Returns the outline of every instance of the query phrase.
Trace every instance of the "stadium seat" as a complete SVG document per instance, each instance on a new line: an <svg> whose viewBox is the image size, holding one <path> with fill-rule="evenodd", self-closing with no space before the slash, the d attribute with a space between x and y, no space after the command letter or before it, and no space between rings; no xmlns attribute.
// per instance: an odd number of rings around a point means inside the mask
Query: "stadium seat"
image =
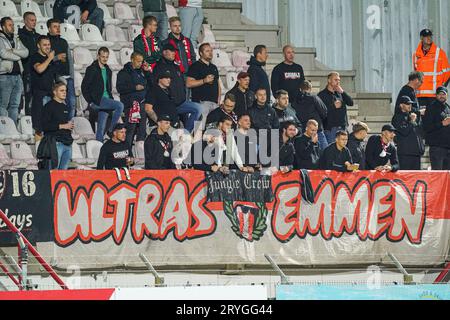
<svg viewBox="0 0 450 320"><path fill-rule="evenodd" d="M222 68L227 70L225 71L235 71L236 69L232 64L227 52L223 50L219 49L214 49L213 52L213 56L212 63L215 64L218 68Z"/></svg>
<svg viewBox="0 0 450 320"><path fill-rule="evenodd" d="M45 22L48 18L43 16L39 6L37 3L31 0L22 0L21 3L21 11L22 15L26 12L34 12L36 16L37 21L40 22Z"/></svg>
<svg viewBox="0 0 450 320"><path fill-rule="evenodd" d="M3 170L14 169L14 166L20 165L21 161L12 159L9 156L7 150L4 145L0 144L0 169Z"/></svg>
<svg viewBox="0 0 450 320"><path fill-rule="evenodd" d="M131 48L122 48L120 51L120 60L122 63L124 65L129 62L130 62L131 58L131 54L133 53L133 49Z"/></svg>
<svg viewBox="0 0 450 320"><path fill-rule="evenodd" d="M129 37L130 41L133 42L135 38L141 34L142 26L140 25L134 24L130 24L128 29Z"/></svg>
<svg viewBox="0 0 450 320"><path fill-rule="evenodd" d="M3 117L0 117L0 143L4 143L8 144L12 141L17 140L22 141L26 141L28 137L19 133L14 122L11 118L5 116L1 116Z"/></svg>
<svg viewBox="0 0 450 320"><path fill-rule="evenodd" d="M36 29L35 27L36 32L42 35L46 35L48 34L48 30L47 26L45 22L39 22L38 24L37 22Z"/></svg>
<svg viewBox="0 0 450 320"><path fill-rule="evenodd" d="M215 37L212 31L211 30L210 25L206 24L203 24L202 27L199 37L199 39L198 39L200 44L203 43L215 43L216 41Z"/></svg>
<svg viewBox="0 0 450 320"><path fill-rule="evenodd" d="M116 87L118 71L113 71L112 74L112 80L111 78L112 84L112 92L113 94L117 94L118 93Z"/></svg>
<svg viewBox="0 0 450 320"><path fill-rule="evenodd" d="M80 145L74 142L72 145L72 162L76 165L76 169L81 170L91 169L92 168L86 166L95 164L97 160L88 158L83 155Z"/></svg>
<svg viewBox="0 0 450 320"><path fill-rule="evenodd" d="M98 7L99 8L103 10L104 14L104 21L106 26L109 25L118 25L122 23L122 21L121 19L113 18L106 4L102 3L97 3Z"/></svg>
<svg viewBox="0 0 450 320"><path fill-rule="evenodd" d="M44 13L48 18L52 18L53 16L53 9L55 2L55 0L46 0L44 3Z"/></svg>
<svg viewBox="0 0 450 320"><path fill-rule="evenodd" d="M135 143L135 153L134 151L135 159L135 166L141 166L145 164L144 142L145 141L140 141Z"/></svg>
<svg viewBox="0 0 450 320"><path fill-rule="evenodd" d="M22 168L29 170L38 170L37 165L38 161L33 155L32 151L30 147L26 142L22 141L12 141L10 145L11 154L11 158L15 160L19 160L21 163L16 166Z"/></svg>
<svg viewBox="0 0 450 320"><path fill-rule="evenodd" d="M144 16L143 7L143 6L141 2L137 2L135 10L136 12L136 17L140 20L142 20Z"/></svg>
<svg viewBox="0 0 450 320"><path fill-rule="evenodd" d="M111 25L106 25L105 30L105 36L106 40L120 45L122 47L131 47L132 43L128 40L127 36L124 32L121 27L115 25L109 24Z"/></svg>
<svg viewBox="0 0 450 320"><path fill-rule="evenodd" d="M18 34L18 30L24 26L24 25L23 21L20 21L14 20L14 34L16 35Z"/></svg>
<svg viewBox="0 0 450 320"><path fill-rule="evenodd" d="M110 50L108 62L108 66L110 67L112 71L120 71L123 67L118 60L115 51L111 50Z"/></svg>
<svg viewBox="0 0 450 320"><path fill-rule="evenodd" d="M80 72L76 71L74 71L74 80L75 94L76 96L80 96L82 94L81 91L81 86L83 78Z"/></svg>
<svg viewBox="0 0 450 320"><path fill-rule="evenodd" d="M22 135L24 135L28 138L24 141L28 141L28 143L33 143L34 141L34 131L32 125L32 121L31 116L23 116L19 119L18 128Z"/></svg>
<svg viewBox="0 0 450 320"><path fill-rule="evenodd" d="M95 25L91 24L83 24L80 31L81 35L81 39L84 41L89 42L92 44L96 44L98 46L105 46L107 47L112 46L115 44L112 42L106 41L103 39L99 29Z"/></svg>
<svg viewBox="0 0 450 320"><path fill-rule="evenodd" d="M22 16L20 16L17 10L16 6L13 1L9 0L1 0L0 3L0 17L4 17L7 16L11 17L14 21L23 21Z"/></svg>
<svg viewBox="0 0 450 320"><path fill-rule="evenodd" d="M78 71L83 70L87 67L92 64L94 60L91 53L89 49L82 47L75 47L73 51L74 65L74 69Z"/></svg>
<svg viewBox="0 0 450 320"><path fill-rule="evenodd" d="M231 90L235 85L237 81L237 72L228 72L226 76L226 85L229 91L230 90Z"/></svg>
<svg viewBox="0 0 450 320"><path fill-rule="evenodd" d="M90 123L86 118L82 117L75 117L73 118L74 124L74 128L73 132L80 136L80 140L82 139L86 142L92 140L96 138L94 131L93 131Z"/></svg>
<svg viewBox="0 0 450 320"><path fill-rule="evenodd" d="M249 67L250 66L246 63L250 60L251 56L249 53L242 51L238 50L234 50L232 54L232 62L233 66L237 68L241 68L242 70L247 71Z"/></svg>
<svg viewBox="0 0 450 320"><path fill-rule="evenodd" d="M95 140L91 140L86 143L87 158L90 159L95 159L95 163L89 166L93 167L96 167L100 152L100 150L103 144L102 142Z"/></svg>
<svg viewBox="0 0 450 320"><path fill-rule="evenodd" d="M178 16L178 14L176 8L172 5L166 3L166 9L168 17L169 18Z"/></svg>
<svg viewBox="0 0 450 320"><path fill-rule="evenodd" d="M62 23L61 26L61 37L65 39L68 43L74 46L90 46L91 44L90 42L82 41L79 36L77 30L74 25L67 23Z"/></svg>
<svg viewBox="0 0 450 320"><path fill-rule="evenodd" d="M136 17L133 12L131 8L128 4L119 2L115 2L114 5L114 15L115 17L131 24L140 23L140 22Z"/></svg>

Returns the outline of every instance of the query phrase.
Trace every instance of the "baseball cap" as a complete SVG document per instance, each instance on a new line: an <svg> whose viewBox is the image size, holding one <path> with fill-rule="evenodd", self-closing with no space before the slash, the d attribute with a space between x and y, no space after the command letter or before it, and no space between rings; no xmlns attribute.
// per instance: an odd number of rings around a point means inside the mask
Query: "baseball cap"
<svg viewBox="0 0 450 320"><path fill-rule="evenodd" d="M125 124L121 123L118 123L114 126L113 131L121 130L125 128L126 128Z"/></svg>
<svg viewBox="0 0 450 320"><path fill-rule="evenodd" d="M162 114L158 116L157 121L157 122L164 121L169 121L170 123L171 119L170 116L166 114Z"/></svg>
<svg viewBox="0 0 450 320"><path fill-rule="evenodd" d="M423 37L433 36L432 30L428 29L424 29L420 32L420 36Z"/></svg>
<svg viewBox="0 0 450 320"><path fill-rule="evenodd" d="M171 72L167 70L167 71L159 73L157 77L158 81L160 79L168 78L172 78L171 73Z"/></svg>
<svg viewBox="0 0 450 320"><path fill-rule="evenodd" d="M397 131L393 125L391 124L386 124L388 125L384 125L382 128L382 131L386 131L395 132Z"/></svg>
<svg viewBox="0 0 450 320"><path fill-rule="evenodd" d="M437 88L436 93L437 94L444 93L448 94L448 89L445 87L441 86Z"/></svg>
<svg viewBox="0 0 450 320"><path fill-rule="evenodd" d="M168 43L164 45L162 49L163 51L166 50L174 51L178 51L177 48L175 48L172 44Z"/></svg>
<svg viewBox="0 0 450 320"><path fill-rule="evenodd" d="M401 98L400 96L399 103L402 104L412 104L414 103L409 96L402 96Z"/></svg>
<svg viewBox="0 0 450 320"><path fill-rule="evenodd" d="M240 72L237 77L238 80L244 79L245 78L250 77L250 74L246 72Z"/></svg>

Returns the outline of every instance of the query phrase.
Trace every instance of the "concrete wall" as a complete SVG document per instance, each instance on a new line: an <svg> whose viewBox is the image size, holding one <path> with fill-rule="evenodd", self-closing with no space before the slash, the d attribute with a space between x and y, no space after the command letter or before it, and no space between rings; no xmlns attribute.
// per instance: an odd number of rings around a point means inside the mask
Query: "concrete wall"
<svg viewBox="0 0 450 320"><path fill-rule="evenodd" d="M278 25L278 4L277 0L209 0L209 2L225 2L242 3L243 15L257 24L264 25Z"/></svg>

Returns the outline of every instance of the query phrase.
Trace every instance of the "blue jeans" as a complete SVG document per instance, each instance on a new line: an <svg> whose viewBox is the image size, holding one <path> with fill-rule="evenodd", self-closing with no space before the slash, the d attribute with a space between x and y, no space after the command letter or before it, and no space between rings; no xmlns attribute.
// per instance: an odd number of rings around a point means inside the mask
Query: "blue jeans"
<svg viewBox="0 0 450 320"><path fill-rule="evenodd" d="M0 116L5 116L10 117L16 124L17 122L20 102L23 91L23 82L20 75L0 75Z"/></svg>
<svg viewBox="0 0 450 320"><path fill-rule="evenodd" d="M325 150L328 146L329 144L326 137L325 133L322 131L320 131L316 134L318 134L318 140L319 148L321 151Z"/></svg>
<svg viewBox="0 0 450 320"><path fill-rule="evenodd" d="M70 111L69 119L71 119L75 116L76 104L76 99L74 83L74 79L70 78L68 78L66 79L67 83L67 88L66 105L69 107Z"/></svg>
<svg viewBox="0 0 450 320"><path fill-rule="evenodd" d="M72 157L72 148L71 146L67 146L60 142L56 142L57 151L58 155L58 170L67 170Z"/></svg>
<svg viewBox="0 0 450 320"><path fill-rule="evenodd" d="M157 19L158 23L158 28L156 34L160 41L166 40L168 37L168 16L166 12L145 12L143 17L149 16L153 16Z"/></svg>
<svg viewBox="0 0 450 320"><path fill-rule="evenodd" d="M203 22L204 17L202 8L188 7L184 7L179 9L179 16L181 21L182 27L182 31L183 35L189 38L195 47L199 46L197 40L200 33Z"/></svg>
<svg viewBox="0 0 450 320"><path fill-rule="evenodd" d="M331 144L335 142L336 140L336 133L340 130L346 131L344 127L334 127L330 129L332 130L326 130L324 131L328 144Z"/></svg>
<svg viewBox="0 0 450 320"><path fill-rule="evenodd" d="M96 140L103 142L108 115L107 111L114 111L112 117L111 125L108 131L112 131L114 127L117 123L121 117L124 107L123 103L110 98L103 97L100 102L100 106L98 106L93 103L91 105L92 108L98 111L98 123L96 133Z"/></svg>
<svg viewBox="0 0 450 320"><path fill-rule="evenodd" d="M184 125L186 130L190 132L192 132L193 131L195 126L195 122L199 120L202 114L202 106L199 104L194 102L186 101L183 104L177 107L177 114L180 115L189 114L189 116L186 121Z"/></svg>

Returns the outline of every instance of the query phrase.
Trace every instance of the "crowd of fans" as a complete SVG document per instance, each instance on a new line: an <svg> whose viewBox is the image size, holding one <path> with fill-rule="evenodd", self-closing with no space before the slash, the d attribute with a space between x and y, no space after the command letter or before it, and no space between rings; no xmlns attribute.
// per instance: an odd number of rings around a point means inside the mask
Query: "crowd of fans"
<svg viewBox="0 0 450 320"><path fill-rule="evenodd" d="M131 59L118 74L116 86L121 101L114 99L112 92L112 71L108 65L109 49L105 47L98 49L97 58L87 69L81 85L82 95L88 104L89 118L96 131L96 140L104 142L98 161L98 169L133 166L134 162L132 147L134 141L144 144L146 169L178 169L187 168L226 173L233 169L248 172L264 170L288 172L294 169L320 169L346 172L369 170L388 172L400 170L420 170L426 144L430 146L431 165L434 170L450 170L450 108L447 102L450 69L436 72L440 77L433 77L433 94L420 88L428 84L430 72L420 72L421 61L437 50L429 30L423 31L415 62L416 67L398 96L392 123L383 126L381 135L373 135L365 142L370 131L366 123L357 122L350 131L347 107L354 106L354 101L341 85L339 72L330 72L326 87L317 95L312 94L312 84L305 77L302 66L295 62L295 50L290 44L283 48L284 60L274 68L270 80L264 68L268 58L268 49L263 45L255 46L247 71L238 74L236 84L227 94L222 102L219 69L213 63L213 47L208 43L196 44L203 18L200 1L180 1L180 17L167 18L164 1L143 1L144 13L142 33L134 39ZM76 100L73 77L73 60L67 41L60 37L60 23L65 17L65 8L70 5L80 5L82 23L89 21L103 30L103 14L94 1L56 0L53 18L47 21L48 35L38 35L35 30L36 16L31 11L24 14L24 25L15 36L13 19L6 17L1 18L0 47L0 116L9 116L16 124L22 107L32 119L36 142L47 136L41 143L51 144L57 151L57 161L49 164L49 169L67 169L70 162ZM448 65L445 54L440 59ZM425 99L417 96L424 93L428 95ZM271 95L277 100L271 105ZM167 22L171 30L167 34Z"/></svg>

